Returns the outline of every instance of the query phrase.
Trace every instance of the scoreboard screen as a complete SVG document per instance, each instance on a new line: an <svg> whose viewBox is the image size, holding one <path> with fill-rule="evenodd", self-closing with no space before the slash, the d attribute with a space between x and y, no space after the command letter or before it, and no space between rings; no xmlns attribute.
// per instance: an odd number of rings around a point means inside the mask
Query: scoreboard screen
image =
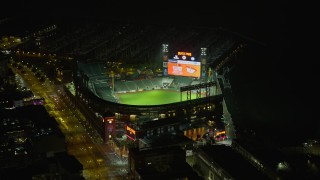
<svg viewBox="0 0 320 180"><path fill-rule="evenodd" d="M189 61L183 60L169 59L167 64L168 70L168 75L183 76L194 77L199 78L201 73L201 63L197 61Z"/></svg>

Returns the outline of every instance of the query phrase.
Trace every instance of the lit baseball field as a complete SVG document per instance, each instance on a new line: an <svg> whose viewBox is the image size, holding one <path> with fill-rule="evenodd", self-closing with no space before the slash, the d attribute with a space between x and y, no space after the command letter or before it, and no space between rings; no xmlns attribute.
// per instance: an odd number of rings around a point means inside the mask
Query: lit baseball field
<svg viewBox="0 0 320 180"><path fill-rule="evenodd" d="M121 104L138 105L154 105L167 104L176 102L180 102L180 92L176 91L158 90L153 90L151 91L146 91L130 93L121 93L117 94L118 97ZM187 94L185 91L182 96L182 101L186 100L187 98ZM192 93L191 95L191 99L195 99L197 95Z"/></svg>

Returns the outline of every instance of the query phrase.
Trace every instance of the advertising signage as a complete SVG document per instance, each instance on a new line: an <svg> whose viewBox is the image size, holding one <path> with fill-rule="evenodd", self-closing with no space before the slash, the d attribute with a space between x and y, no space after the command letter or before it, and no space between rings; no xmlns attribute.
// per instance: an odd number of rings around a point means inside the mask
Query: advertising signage
<svg viewBox="0 0 320 180"><path fill-rule="evenodd" d="M199 78L201 74L201 63L197 61L189 61L183 60L169 59L168 64L167 62L168 70L168 75L181 76L195 77Z"/></svg>
<svg viewBox="0 0 320 180"><path fill-rule="evenodd" d="M169 59L167 55L164 55L163 60L163 75L165 76L169 75L174 76L182 76L200 78L201 74L201 62L196 60L192 53L183 51L178 51L173 57Z"/></svg>

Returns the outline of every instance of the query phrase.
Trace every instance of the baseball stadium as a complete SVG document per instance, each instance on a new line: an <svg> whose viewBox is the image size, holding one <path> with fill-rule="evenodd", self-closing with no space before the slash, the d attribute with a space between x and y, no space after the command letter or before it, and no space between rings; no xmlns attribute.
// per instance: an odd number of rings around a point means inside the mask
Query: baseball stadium
<svg viewBox="0 0 320 180"><path fill-rule="evenodd" d="M85 73L89 78L89 89L98 97L104 100L121 104L134 105L158 105L174 103L180 102L201 97L205 97L209 93L214 96L216 90L212 87L209 92L205 93L206 89L201 89L200 96L197 96L199 92L193 90L188 96L187 92L180 92L180 87L192 85L197 85L203 83L200 79L196 78L188 77L157 77L149 76L143 79L136 77L132 80L114 80L115 77L111 75L109 76L105 69L104 63L96 63L84 64L80 63L79 66ZM138 76L139 74L135 75Z"/></svg>
<svg viewBox="0 0 320 180"><path fill-rule="evenodd" d="M76 53L73 70L73 81L75 89L74 100L80 107L86 106L88 119L98 132L106 139L113 128L102 124L108 117L136 123L162 118L175 117L183 121L189 121L194 117L200 118L205 116L211 118L216 114L220 114L223 97L217 77L222 72L218 72L242 48L242 42L233 35L221 29L192 28L184 29L177 27L169 27L154 25L116 24L99 31L88 29L87 31L96 33L73 45L69 53ZM59 51L68 52L69 47L64 48L60 46L54 47ZM72 36L78 38L86 34L82 28L77 36ZM94 26L85 26L89 29Z"/></svg>

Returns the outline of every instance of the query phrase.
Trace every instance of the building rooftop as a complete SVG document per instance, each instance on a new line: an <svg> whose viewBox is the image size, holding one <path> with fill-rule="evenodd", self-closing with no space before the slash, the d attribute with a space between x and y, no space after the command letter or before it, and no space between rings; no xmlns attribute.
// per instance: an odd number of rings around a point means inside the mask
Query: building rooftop
<svg viewBox="0 0 320 180"><path fill-rule="evenodd" d="M261 140L259 141L254 139L250 140L248 139L244 140L238 139L234 141L239 144L247 151L251 154L257 159L264 165L267 166L273 170L275 170L277 166L280 162L283 162L288 160L285 154L270 144L266 141Z"/></svg>
<svg viewBox="0 0 320 180"><path fill-rule="evenodd" d="M185 153L180 147L174 146L169 147L159 147L154 149L150 149L141 151L140 152L138 148L134 149L130 149L130 154L135 160L137 164L136 166L136 170L139 174L142 179L173 179L184 178L188 177L188 179L201 179L185 161Z"/></svg>
<svg viewBox="0 0 320 180"><path fill-rule="evenodd" d="M150 129L163 126L178 124L179 123L179 119L175 117L171 117L173 118L167 118L155 120L146 122L143 124L141 126L142 129Z"/></svg>
<svg viewBox="0 0 320 180"><path fill-rule="evenodd" d="M229 147L224 145L217 145L213 146L207 146L201 147L201 150L208 156L209 160L211 160L217 163L223 169L227 172L235 179L257 179L261 180L265 179L265 180L269 179L269 178L256 168L240 154L235 151Z"/></svg>

